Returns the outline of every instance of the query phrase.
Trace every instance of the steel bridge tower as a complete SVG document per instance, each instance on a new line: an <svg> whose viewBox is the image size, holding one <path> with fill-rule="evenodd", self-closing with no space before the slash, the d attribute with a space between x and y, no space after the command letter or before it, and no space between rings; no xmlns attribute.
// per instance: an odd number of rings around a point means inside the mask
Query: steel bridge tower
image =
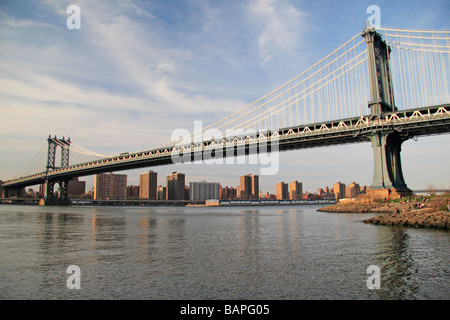
<svg viewBox="0 0 450 320"><path fill-rule="evenodd" d="M70 146L71 142L69 137L67 140L63 137L62 139L56 137L52 138L49 134L48 140L47 163L46 169L47 173L58 168L65 168L69 167L69 160ZM52 180L47 177L44 186L44 198L41 200L40 205L58 204L70 204L70 200L68 197L68 185L69 179ZM56 167L56 156L58 147L62 148L61 149L61 162L60 167ZM57 182L60 187L60 191L57 198L54 192L54 187Z"/></svg>
<svg viewBox="0 0 450 320"><path fill-rule="evenodd" d="M408 188L405 182L402 171L400 152L402 143L410 138L393 129L391 130L384 128L381 130L376 130L365 134L370 140L372 145L374 158L374 171L373 180L368 193L369 197L376 198L382 198L404 196L412 195L412 191ZM367 46L367 56L371 99L368 103L371 113L372 120L376 120L382 118L383 114L396 111L392 82L390 63L390 47L382 39L380 35L374 29L367 26L362 33Z"/></svg>

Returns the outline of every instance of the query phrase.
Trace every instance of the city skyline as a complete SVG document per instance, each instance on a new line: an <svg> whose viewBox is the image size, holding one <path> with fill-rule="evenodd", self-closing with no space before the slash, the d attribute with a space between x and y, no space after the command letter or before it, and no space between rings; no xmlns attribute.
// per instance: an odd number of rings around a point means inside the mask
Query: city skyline
<svg viewBox="0 0 450 320"><path fill-rule="evenodd" d="M210 124L247 105L306 69L361 30L370 14L366 12L372 1L319 1L315 3L279 1L244 1L236 3L181 2L176 5L161 1L78 1L81 11L81 30L69 30L66 26L68 1L47 1L37 4L32 1L3 1L0 5L1 50L0 55L0 106L2 131L0 135L0 180L7 180L20 171L36 153L48 135L68 136L78 144L102 154L116 154L141 150L168 142L174 129L183 128L192 131L195 120ZM312 190L341 181L348 183L355 181L370 187L373 171L373 155L370 143L281 152L278 174L260 177L260 189L274 191L276 183L289 180L290 176L300 177L307 188ZM424 189L428 183L448 188L450 172L448 165L450 135L407 140L402 147L402 163L406 184L412 189ZM380 8L382 26L415 29L449 29L447 14L450 5L445 1L412 1L406 4L400 1L382 1L377 4ZM183 171L189 179L185 182L221 180L226 185L232 185L233 177L259 172L259 165L192 165L166 165L164 172ZM141 170L126 171L130 184L137 184ZM94 184L94 176L82 177L88 188ZM123 39L124 31L129 36Z"/></svg>
<svg viewBox="0 0 450 320"><path fill-rule="evenodd" d="M164 176L165 185L157 183L158 172L150 170L139 174L139 183L135 185L127 183L127 175L112 172L95 175L94 187L86 189L86 181L75 178L69 181L68 187L72 200L90 194L92 198L98 200L122 200L129 199L154 200L182 200L183 195L185 200L198 201L212 199L233 199L237 200L266 199L288 200L307 199L333 199L337 200L345 198L355 198L367 192L369 186L360 184L354 181L350 183L338 181L329 185L321 186L315 190L304 189L302 182L297 180L293 176L288 182L282 181L278 182L273 186L275 191L259 189L259 176L250 173L236 178L236 184L226 185L216 181L188 181L185 174L181 172L173 172ZM45 188L45 184L41 184L38 191L29 186L24 190L25 194L34 198L43 197ZM422 192L426 191L439 190L438 186L428 185ZM207 197L212 194L218 194L214 198ZM172 189L171 196L166 190ZM176 184L167 189L174 181ZM99 190L95 185L101 185ZM223 191L225 196L221 197ZM59 189L54 191L58 193Z"/></svg>
<svg viewBox="0 0 450 320"><path fill-rule="evenodd" d="M176 186L171 186L172 189L180 188L183 186L190 189L193 186L197 187L201 184L218 185L220 189L231 188L236 192L236 197L240 199L259 199L262 194L263 199L267 195L278 195L279 191L279 185L283 184L285 189L281 198L286 199L297 199L302 195L311 194L320 195L319 191L326 193L332 192L333 189L340 188L344 191L336 191L343 195L338 197L341 198L348 194L354 196L356 195L348 192L348 187L355 187L360 188L359 184L354 181L347 183L339 181L334 184L321 186L315 190L309 190L303 187L303 183L294 177L286 182L282 181L273 186L273 190L264 190L259 187L260 176L249 173L236 178L236 183L229 185L222 184L220 181L208 181L204 180L200 181L189 181L183 172L173 172L166 175L162 175L165 183L158 183L156 179L159 173L151 170L140 174L139 184L135 185L127 183L125 187L130 188L138 187L139 199L161 200L161 197L157 197L151 198L148 196L152 189L147 185L152 184L155 192L160 188L166 189L176 179ZM119 174L111 173L107 174L100 174L100 176L115 176L124 176ZM167 200L169 196L165 191L163 198ZM95 186L89 190L86 190L86 193L94 190ZM141 191L144 184L145 192ZM366 185L360 187L365 190ZM205 190L197 190L201 192L205 192ZM171 200L181 200L179 199L168 199ZM191 190L188 194L192 195ZM149 178L150 174L153 178Z"/></svg>

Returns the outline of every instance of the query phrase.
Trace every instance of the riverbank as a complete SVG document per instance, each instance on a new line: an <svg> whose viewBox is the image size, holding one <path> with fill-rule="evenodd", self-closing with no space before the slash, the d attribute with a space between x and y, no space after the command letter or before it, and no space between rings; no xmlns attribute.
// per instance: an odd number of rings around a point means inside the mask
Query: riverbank
<svg viewBox="0 0 450 320"><path fill-rule="evenodd" d="M420 228L432 228L450 230L450 214L448 210L448 206L450 199L448 194L443 196L427 197L413 197L407 200L393 202L351 203L339 203L321 208L317 211L335 213L378 213L379 215L363 221L366 223L380 225L390 225L411 227Z"/></svg>
<svg viewBox="0 0 450 320"><path fill-rule="evenodd" d="M364 223L380 225L387 225L402 226L420 228L432 228L448 230L450 229L450 212L428 212L421 210L415 210L415 211L381 215L367 219L363 221Z"/></svg>

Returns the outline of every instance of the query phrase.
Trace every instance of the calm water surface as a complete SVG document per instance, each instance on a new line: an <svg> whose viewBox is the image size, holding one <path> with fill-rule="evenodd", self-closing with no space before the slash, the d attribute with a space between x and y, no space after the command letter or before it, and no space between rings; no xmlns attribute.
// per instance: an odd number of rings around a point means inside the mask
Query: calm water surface
<svg viewBox="0 0 450 320"><path fill-rule="evenodd" d="M195 207L52 207L0 205L0 299L446 299L450 299L449 233L441 230L417 229L369 225L362 223L372 214L334 214L317 212L318 206L248 207L219 208ZM366 271L371 264L381 267L381 289L369 290L365 282L369 276ZM81 289L68 289L66 284L69 276L66 269L71 265L78 265L81 271Z"/></svg>

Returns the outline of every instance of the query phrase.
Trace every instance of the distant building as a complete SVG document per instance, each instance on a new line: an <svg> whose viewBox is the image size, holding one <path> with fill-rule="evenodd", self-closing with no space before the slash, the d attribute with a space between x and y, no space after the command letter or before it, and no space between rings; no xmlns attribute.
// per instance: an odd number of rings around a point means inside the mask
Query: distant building
<svg viewBox="0 0 450 320"><path fill-rule="evenodd" d="M227 187L229 186L220 189L220 194L219 196L221 200L236 200L237 198L237 188Z"/></svg>
<svg viewBox="0 0 450 320"><path fill-rule="evenodd" d="M140 187L138 186L129 185L131 186L127 186L127 198L134 197L132 198L137 198L139 197L139 193Z"/></svg>
<svg viewBox="0 0 450 320"><path fill-rule="evenodd" d="M185 185L184 190L185 191L184 194L184 198L185 200L189 200L190 192L190 187L189 187Z"/></svg>
<svg viewBox="0 0 450 320"><path fill-rule="evenodd" d="M215 182L209 182L204 181L200 182L190 182L189 187L189 199L192 201L204 201L212 199L219 199L220 195L220 184Z"/></svg>
<svg viewBox="0 0 450 320"><path fill-rule="evenodd" d="M156 200L157 198L157 173L151 170L145 173L141 173L139 177L139 198L143 199Z"/></svg>
<svg viewBox="0 0 450 320"><path fill-rule="evenodd" d="M360 188L359 184L353 182L347 186L346 191L346 197L349 198L356 198L360 193Z"/></svg>
<svg viewBox="0 0 450 320"><path fill-rule="evenodd" d="M251 176L249 175L245 175L240 177L240 181L239 190L240 195L239 198L242 199L250 199L251 195L252 186L251 183Z"/></svg>
<svg viewBox="0 0 450 320"><path fill-rule="evenodd" d="M251 193L252 199L258 199L260 198L259 181L259 176L255 175L252 175L251 177L252 191L252 195Z"/></svg>
<svg viewBox="0 0 450 320"><path fill-rule="evenodd" d="M345 184L338 182L337 183L333 185L333 188L335 196L336 201L340 199L345 198L346 196L345 191L346 193L346 188Z"/></svg>
<svg viewBox="0 0 450 320"><path fill-rule="evenodd" d="M35 189L30 188L29 187L27 191L26 189L26 196L28 197L35 198L36 196L36 191L33 190Z"/></svg>
<svg viewBox="0 0 450 320"><path fill-rule="evenodd" d="M160 186L157 187L157 200L166 200L166 187L164 187L160 185Z"/></svg>
<svg viewBox="0 0 450 320"><path fill-rule="evenodd" d="M332 190L334 189L329 189L327 186L325 189L319 188L317 192L317 195L319 199L327 199L331 200L335 199L335 196Z"/></svg>
<svg viewBox="0 0 450 320"><path fill-rule="evenodd" d="M84 181L79 181L77 177L70 180L69 180L67 188L67 192L70 198L71 197L79 197L84 194L85 194L86 186L86 182Z"/></svg>
<svg viewBox="0 0 450 320"><path fill-rule="evenodd" d="M289 188L288 184L284 183L285 182L280 182L280 183L276 185L276 199L279 200L289 199Z"/></svg>
<svg viewBox="0 0 450 320"><path fill-rule="evenodd" d="M295 182L290 183L290 199L293 200L297 200L302 198L303 191L302 187L302 183L297 181L293 181Z"/></svg>
<svg viewBox="0 0 450 320"><path fill-rule="evenodd" d="M259 176L255 175L248 174L240 177L240 181L239 190L240 195L239 198L244 200L251 199L259 199Z"/></svg>
<svg viewBox="0 0 450 320"><path fill-rule="evenodd" d="M127 175L124 175L109 173L105 174L96 174L94 184L94 200L125 200L127 196Z"/></svg>
<svg viewBox="0 0 450 320"><path fill-rule="evenodd" d="M166 176L166 200L185 200L186 198L185 193L186 195L185 186L185 175L181 173L174 172L171 174Z"/></svg>

